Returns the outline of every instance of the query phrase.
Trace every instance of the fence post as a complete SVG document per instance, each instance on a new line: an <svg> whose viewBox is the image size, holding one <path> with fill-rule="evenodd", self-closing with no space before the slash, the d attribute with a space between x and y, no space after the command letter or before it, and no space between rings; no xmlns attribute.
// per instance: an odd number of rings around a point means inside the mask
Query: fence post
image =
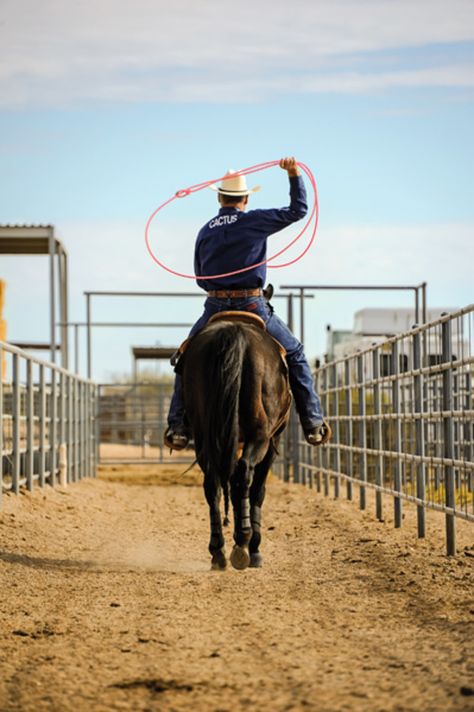
<svg viewBox="0 0 474 712"><path fill-rule="evenodd" d="M14 353L12 357L12 400L12 416L13 420L12 425L12 436L13 440L12 455L12 490L15 494L19 494L20 466L20 417L21 413L20 394L20 367L18 354Z"/></svg>
<svg viewBox="0 0 474 712"><path fill-rule="evenodd" d="M333 457L334 465L334 469L337 474L334 477L334 494L335 498L338 498L340 494L340 478L339 474L341 471L341 454L339 446L340 442L339 400L339 391L337 390L337 365L333 364L331 368L331 383L333 390L333 428L333 443L334 453ZM332 452L330 448L328 452Z"/></svg>
<svg viewBox="0 0 474 712"><path fill-rule="evenodd" d="M82 383L81 395L82 399L82 427L81 436L83 441L82 452L82 477L86 477L88 476L86 468L87 460L87 419L86 421L87 416L86 401L87 387L86 383Z"/></svg>
<svg viewBox="0 0 474 712"><path fill-rule="evenodd" d="M443 390L443 411L444 457L446 461L444 465L445 495L445 502L447 508L455 509L455 485L453 460L454 456L454 435L453 418L451 413L453 404L453 374L451 365L452 357L452 322L448 320L442 323L442 359L443 365L448 367L443 370L442 386ZM453 512L446 512L446 536L447 554L453 557L456 553L455 516Z"/></svg>
<svg viewBox="0 0 474 712"><path fill-rule="evenodd" d="M74 481L74 455L73 444L74 440L73 419L73 380L70 375L67 378L67 464L67 469L68 473L67 478L69 484Z"/></svg>
<svg viewBox="0 0 474 712"><path fill-rule="evenodd" d="M51 367L51 394L50 417L50 431L49 435L50 453L50 485L55 487L56 481L56 455L57 433L57 375L55 369Z"/></svg>
<svg viewBox="0 0 474 712"><path fill-rule="evenodd" d="M423 416L424 410L424 400L423 396L424 386L424 379L420 371L422 363L421 342L420 332L418 330L413 336L413 368L415 372L414 379L414 411L418 416L415 421L415 434L416 438L415 447L415 454L424 458L425 452L425 443L424 439L425 429L425 424ZM426 465L422 459L416 466L417 477L416 482L416 494L418 499L425 501ZM417 504L417 513L418 537L422 538L426 535L425 516L425 506Z"/></svg>
<svg viewBox="0 0 474 712"><path fill-rule="evenodd" d="M78 464L79 460L79 430L78 423L79 401L79 383L75 378L73 386L73 464L74 462L73 471L73 481L75 482L79 481L79 468Z"/></svg>
<svg viewBox="0 0 474 712"><path fill-rule="evenodd" d="M34 403L33 380L33 364L29 359L26 364L27 372L26 407L26 475L27 489L32 492L33 486L33 475L34 463L33 459L34 455L33 440L34 416Z"/></svg>
<svg viewBox="0 0 474 712"><path fill-rule="evenodd" d="M329 471L331 463L330 460L330 447L324 448L323 459L324 471L323 475L324 491L324 496L329 496L329 492L330 488L329 485L330 480ZM329 398L328 393L329 379L328 374L329 366L326 364L323 371L323 395L324 405L323 410L326 414L328 412Z"/></svg>
<svg viewBox="0 0 474 712"><path fill-rule="evenodd" d="M464 428L464 444L465 452L464 457L467 462L471 462L473 455L474 433L474 423L468 419L465 423ZM465 373L464 407L467 411L471 408L472 390L472 377L470 372ZM467 491L472 493L472 481L473 477L472 470L470 470L466 473L467 481Z"/></svg>
<svg viewBox="0 0 474 712"><path fill-rule="evenodd" d="M85 476L90 477L91 466L90 457L90 403L89 398L90 394L89 387L89 383L84 383L84 390L85 396L84 400L85 416L84 430L85 442L84 446L85 458Z"/></svg>
<svg viewBox="0 0 474 712"><path fill-rule="evenodd" d="M84 456L85 458L84 447L85 442L84 433L84 385L81 381L79 384L79 479L82 479L84 476Z"/></svg>
<svg viewBox="0 0 474 712"><path fill-rule="evenodd" d="M67 472L68 468L66 440L66 420L65 379L66 378L62 372L59 375L59 464L59 480L61 485L66 486L68 477Z"/></svg>
<svg viewBox="0 0 474 712"><path fill-rule="evenodd" d="M453 440L453 456L455 460L461 460L460 447L461 436L459 430L459 426L455 418L453 421L453 429L454 433ZM453 370L452 383L453 388L452 393L452 407L454 411L459 411L459 388L460 380L457 374ZM460 489L461 474L458 468L454 469L455 490Z"/></svg>
<svg viewBox="0 0 474 712"><path fill-rule="evenodd" d="M97 477L97 454L96 431L96 427L95 427L97 416L97 387L95 384L91 384L91 402L92 406L91 419L92 458L92 467L93 477Z"/></svg>
<svg viewBox="0 0 474 712"><path fill-rule="evenodd" d="M315 466L317 468L311 477L311 487L313 487L316 481L316 489L319 494L321 491L321 470L323 466L322 449L321 447L312 448L312 462ZM316 393L320 394L322 389L321 373L321 369L319 366L315 375L315 387Z"/></svg>
<svg viewBox="0 0 474 712"><path fill-rule="evenodd" d="M94 385L94 434L94 469L95 477L98 463L100 462L100 417L99 413L100 409L100 391L101 387ZM163 462L163 444L160 450L160 462Z"/></svg>
<svg viewBox="0 0 474 712"><path fill-rule="evenodd" d="M86 385L87 424L87 450L88 454L87 461L87 465L88 477L93 476L94 468L94 458L93 447L94 443L93 420L94 405L92 384L88 383Z"/></svg>
<svg viewBox="0 0 474 712"><path fill-rule="evenodd" d="M350 449L346 450L347 473L349 477L353 477L353 453L352 449L353 445L353 433L352 410L352 395L350 371L350 359L348 358L344 364L345 373L344 374L344 380L346 388L345 393L345 406L346 414L348 417L346 431L346 444ZM348 500L353 500L353 490L352 481L348 479L346 482L346 495Z"/></svg>
<svg viewBox="0 0 474 712"><path fill-rule="evenodd" d="M313 489L315 479L320 478L319 471L321 468L321 447L313 447L309 446L308 455L308 463L313 466L314 469L309 470L307 478L307 482L310 488ZM316 362L316 369L313 377L314 389L318 394L320 390L319 383L319 370L320 364Z"/></svg>
<svg viewBox="0 0 474 712"><path fill-rule="evenodd" d="M395 431L394 446L397 455L394 467L394 491L402 493L402 472L401 449L401 433L400 406L400 383L399 378L400 370L398 341L395 340L392 344L391 357L391 374L394 378L392 385L392 410L396 417L393 422ZM394 496L394 524L395 528L400 528L402 524L402 502L401 497Z"/></svg>
<svg viewBox="0 0 474 712"><path fill-rule="evenodd" d="M90 448L90 459L91 477L96 477L95 452L95 387L93 384L89 384L89 394L90 410L89 414L90 422L89 426Z"/></svg>
<svg viewBox="0 0 474 712"><path fill-rule="evenodd" d="M3 388L3 364L4 354L3 349L0 342L0 508L2 507L3 493L3 466L4 462L3 451L3 413L4 409Z"/></svg>
<svg viewBox="0 0 474 712"><path fill-rule="evenodd" d="M46 397L45 370L43 363L39 368L39 483L40 487L44 487L45 483L45 471L46 449L46 420L47 416Z"/></svg>
<svg viewBox="0 0 474 712"><path fill-rule="evenodd" d="M373 428L374 438L374 449L377 451L376 460L375 483L382 488L384 479L383 474L383 455L381 454L382 446L382 411L380 391L380 349L375 343L372 353L372 364L374 384L373 391L374 429ZM375 493L376 511L376 517L379 521L383 521L383 502L382 491L377 489Z"/></svg>
<svg viewBox="0 0 474 712"><path fill-rule="evenodd" d="M359 462L360 473L359 478L361 482L359 489L360 499L360 510L366 510L366 488L363 483L367 482L367 442L366 419L366 407L363 362L363 356L359 353L357 356L357 371L358 393L358 406L359 424L358 428L360 453Z"/></svg>

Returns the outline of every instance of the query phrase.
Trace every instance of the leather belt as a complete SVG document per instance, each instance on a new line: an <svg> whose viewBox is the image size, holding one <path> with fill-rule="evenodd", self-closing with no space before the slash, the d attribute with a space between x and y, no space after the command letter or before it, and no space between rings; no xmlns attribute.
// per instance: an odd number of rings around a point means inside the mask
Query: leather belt
<svg viewBox="0 0 474 712"><path fill-rule="evenodd" d="M253 289L227 290L216 290L208 291L207 293L209 297L220 298L236 298L257 297L263 295L263 290L260 288Z"/></svg>

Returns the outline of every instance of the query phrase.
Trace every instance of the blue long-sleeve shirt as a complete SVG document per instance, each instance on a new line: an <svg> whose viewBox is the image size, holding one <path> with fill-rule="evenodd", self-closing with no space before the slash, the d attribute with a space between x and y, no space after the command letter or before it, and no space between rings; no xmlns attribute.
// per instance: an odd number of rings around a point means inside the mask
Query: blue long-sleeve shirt
<svg viewBox="0 0 474 712"><path fill-rule="evenodd" d="M232 207L221 208L218 214L202 227L198 234L195 246L194 267L196 275L209 275L227 273L265 260L267 255L267 237L304 217L308 210L305 186L302 176L293 176L289 178L290 188L290 206L279 209L261 209L242 211ZM266 264L231 276L212 279L197 279L197 285L206 291L220 289L238 289L263 287L266 279Z"/></svg>

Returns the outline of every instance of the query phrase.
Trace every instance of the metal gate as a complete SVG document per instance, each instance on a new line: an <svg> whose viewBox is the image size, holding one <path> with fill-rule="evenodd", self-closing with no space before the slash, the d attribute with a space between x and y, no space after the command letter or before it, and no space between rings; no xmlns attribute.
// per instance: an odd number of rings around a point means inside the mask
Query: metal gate
<svg viewBox="0 0 474 712"><path fill-rule="evenodd" d="M162 383L145 382L128 384L99 384L98 389L97 439L99 446L99 461L103 463L122 462L185 462L194 460L194 451L190 449L171 455L163 444L163 437L167 424L167 416L173 388L171 383Z"/></svg>

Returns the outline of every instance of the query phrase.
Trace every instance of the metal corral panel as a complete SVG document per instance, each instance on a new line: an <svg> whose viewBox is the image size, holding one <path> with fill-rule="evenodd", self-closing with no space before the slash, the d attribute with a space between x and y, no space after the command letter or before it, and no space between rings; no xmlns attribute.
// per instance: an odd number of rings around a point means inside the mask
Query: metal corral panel
<svg viewBox="0 0 474 712"><path fill-rule="evenodd" d="M97 441L99 445L99 458L101 462L170 462L170 453L164 446L163 436L167 425L167 418L173 387L172 383L143 383L129 384L102 384L98 386L99 392L97 422ZM172 462L192 462L195 456L193 450L189 448L182 452L175 453L172 458Z"/></svg>

